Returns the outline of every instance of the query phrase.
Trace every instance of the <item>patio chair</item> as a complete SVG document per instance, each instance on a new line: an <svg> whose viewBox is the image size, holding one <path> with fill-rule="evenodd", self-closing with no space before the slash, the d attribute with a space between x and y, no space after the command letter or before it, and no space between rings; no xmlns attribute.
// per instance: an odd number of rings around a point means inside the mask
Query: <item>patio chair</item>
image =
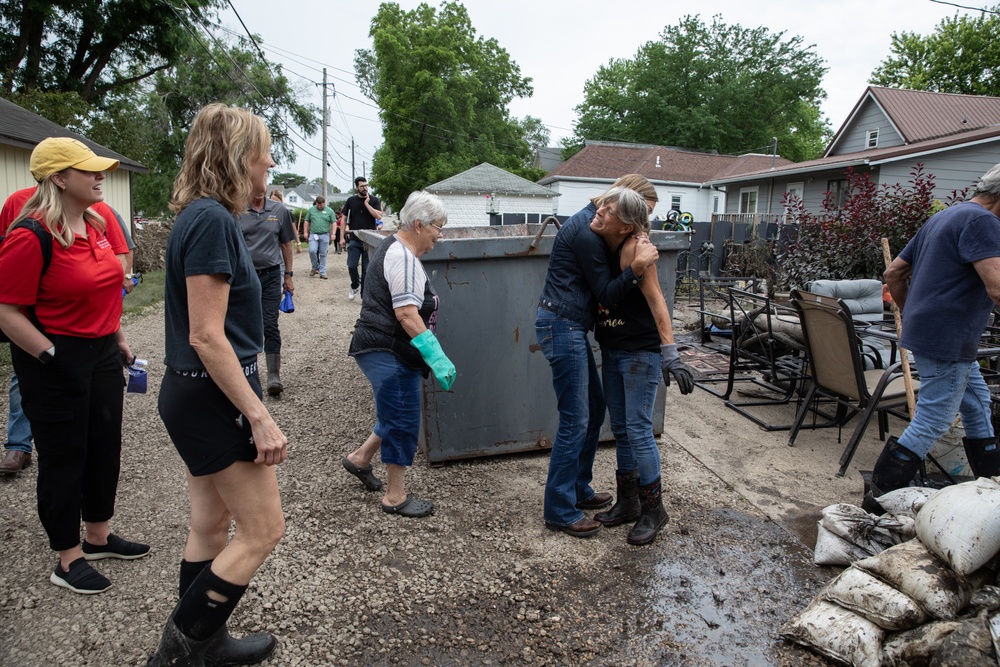
<svg viewBox="0 0 1000 667"><path fill-rule="evenodd" d="M842 425L855 415L860 418L841 457L838 476L843 476L873 415L877 415L880 439L884 440L888 426L887 412L907 405L901 362L883 369L865 370L850 310L842 300L793 289L791 303L800 316L811 377L811 385L800 407L789 436L789 446L793 445L797 434L816 398L821 397L836 402L843 417L837 425ZM914 390L918 390L920 382L913 380Z"/></svg>

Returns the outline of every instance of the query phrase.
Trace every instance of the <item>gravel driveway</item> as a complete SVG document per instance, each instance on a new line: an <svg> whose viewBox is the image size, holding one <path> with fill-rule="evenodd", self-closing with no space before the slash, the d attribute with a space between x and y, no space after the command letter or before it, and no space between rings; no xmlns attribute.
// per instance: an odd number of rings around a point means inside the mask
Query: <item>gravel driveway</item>
<svg viewBox="0 0 1000 667"><path fill-rule="evenodd" d="M665 462L664 489L671 521L652 547L638 548L625 544L626 527L607 529L586 541L545 530L540 513L548 455L536 453L460 462L432 468L419 457L406 478L410 491L437 504L432 518L412 520L387 515L378 509L380 494L368 492L341 468L340 459L368 435L374 417L370 388L346 351L361 301L347 301L346 255L331 255L330 281L308 278L308 254L296 255L296 313L282 316L285 394L267 404L290 441L290 457L278 470L288 531L253 583L230 623L234 635L267 629L279 636L279 646L268 665L819 665L827 663L776 638L777 627L809 601L831 572L811 566L810 553L666 436L660 441ZM3 523L0 532L0 666L142 665L158 640L163 623L176 601L177 573L188 517L183 471L156 412L155 399L162 372L162 308L125 323L132 349L150 361L149 394L127 394L122 473L113 531L152 544L152 556L136 562L102 561L98 566L115 584L106 594L87 597L54 587L47 580L55 562L35 513L34 466L17 478L0 478ZM595 488L613 490L614 448L602 447L597 458Z"/></svg>

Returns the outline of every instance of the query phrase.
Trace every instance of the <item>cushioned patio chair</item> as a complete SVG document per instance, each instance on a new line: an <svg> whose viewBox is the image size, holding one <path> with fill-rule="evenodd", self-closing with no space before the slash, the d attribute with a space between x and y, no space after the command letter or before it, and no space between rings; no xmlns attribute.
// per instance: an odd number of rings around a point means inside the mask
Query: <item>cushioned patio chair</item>
<svg viewBox="0 0 1000 667"><path fill-rule="evenodd" d="M906 406L906 398L901 362L883 369L865 370L857 335L854 328L853 315L844 301L803 291L793 290L791 304L799 314L810 372L811 384L790 431L789 445L792 445L816 398L822 397L836 402L843 418L836 422L842 425L856 414L859 421L841 457L838 476L843 476L873 415L877 415L880 439L884 439L888 426L887 411ZM920 382L913 380L914 391L918 390Z"/></svg>

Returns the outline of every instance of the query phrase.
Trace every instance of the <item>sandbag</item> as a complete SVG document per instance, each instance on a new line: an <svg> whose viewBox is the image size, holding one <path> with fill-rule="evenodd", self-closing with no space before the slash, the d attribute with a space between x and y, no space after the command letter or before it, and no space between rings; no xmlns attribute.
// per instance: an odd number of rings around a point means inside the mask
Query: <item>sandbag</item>
<svg viewBox="0 0 1000 667"><path fill-rule="evenodd" d="M827 566L848 566L860 559L870 556L871 554L849 541L842 538L823 527L822 522L817 522L817 538L813 560L816 565Z"/></svg>
<svg viewBox="0 0 1000 667"><path fill-rule="evenodd" d="M881 667L881 648L885 633L878 625L840 606L817 597L811 604L785 624L778 632L783 638L807 647L837 662L855 667Z"/></svg>
<svg viewBox="0 0 1000 667"><path fill-rule="evenodd" d="M973 588L970 582L958 576L941 560L932 553L917 538L889 548L877 555L857 561L854 565L909 596L931 616L937 619L951 620L969 603Z"/></svg>
<svg viewBox="0 0 1000 667"><path fill-rule="evenodd" d="M943 640L930 662L930 667L962 667L996 665L997 661L985 611L974 617L961 621L956 629Z"/></svg>
<svg viewBox="0 0 1000 667"><path fill-rule="evenodd" d="M914 519L927 500L937 493L939 489L935 489L927 487L911 487L898 489L884 494L875 499L886 512L896 517L906 516Z"/></svg>
<svg viewBox="0 0 1000 667"><path fill-rule="evenodd" d="M916 519L917 535L927 548L944 561L959 575L968 575L979 569L1000 552L1000 485L988 478L981 478L976 480L944 488L926 502Z"/></svg>
<svg viewBox="0 0 1000 667"><path fill-rule="evenodd" d="M913 599L866 572L853 567L845 570L823 589L820 595L825 599L860 615L884 629L891 631L899 631L914 628L928 621L928 615Z"/></svg>
<svg viewBox="0 0 1000 667"><path fill-rule="evenodd" d="M880 517L868 513L856 505L846 504L834 504L823 509L820 523L823 527L842 538L856 545L868 555L874 555L891 546L907 541L913 537L912 520L905 518L899 519L889 516Z"/></svg>
<svg viewBox="0 0 1000 667"><path fill-rule="evenodd" d="M956 630L961 623L957 621L934 621L906 631L892 634L887 637L883 646L883 667L928 667L932 658L946 637Z"/></svg>

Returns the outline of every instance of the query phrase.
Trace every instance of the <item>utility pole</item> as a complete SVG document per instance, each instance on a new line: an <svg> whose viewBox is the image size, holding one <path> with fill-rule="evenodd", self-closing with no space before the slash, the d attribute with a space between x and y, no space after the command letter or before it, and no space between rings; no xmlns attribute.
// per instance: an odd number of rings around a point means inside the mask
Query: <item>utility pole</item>
<svg viewBox="0 0 1000 667"><path fill-rule="evenodd" d="M353 186L353 182L356 177L355 158L355 151L354 153L355 146L355 142L352 136L351 145L351 157L352 155L351 161L352 165L352 188Z"/></svg>
<svg viewBox="0 0 1000 667"><path fill-rule="evenodd" d="M327 71L324 66L323 71L322 99L323 105L322 149L322 193L325 201L327 195L327 137L328 115L327 88Z"/></svg>

